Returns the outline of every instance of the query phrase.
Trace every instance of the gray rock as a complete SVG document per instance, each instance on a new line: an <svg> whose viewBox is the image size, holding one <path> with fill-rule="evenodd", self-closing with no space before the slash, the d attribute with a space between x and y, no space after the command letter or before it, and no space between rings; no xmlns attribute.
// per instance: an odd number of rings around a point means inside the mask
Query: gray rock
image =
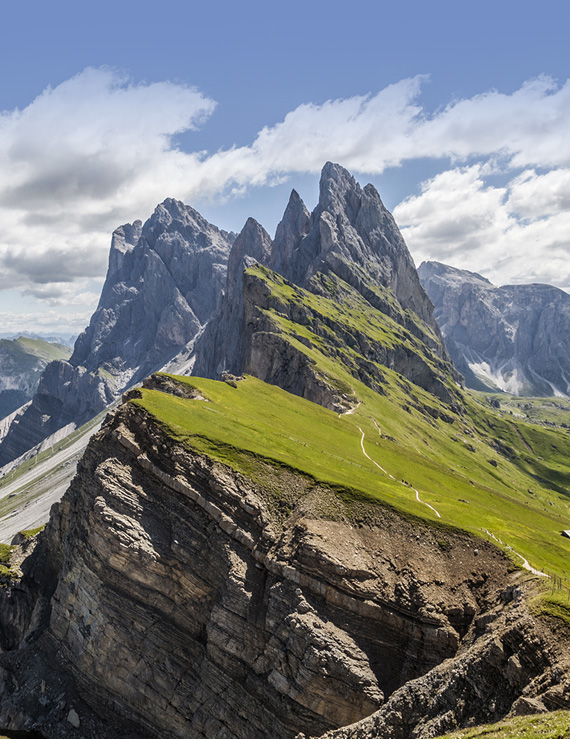
<svg viewBox="0 0 570 739"><path fill-rule="evenodd" d="M210 224L196 211L176 200L166 199L143 226L140 221L119 227L113 234L107 275L98 306L87 328L78 338L70 362L56 361L46 367L32 403L10 428L0 448L0 466L13 460L57 430L70 423L80 425L101 411L127 388L163 366L196 336L220 302L232 236Z"/></svg>
<svg viewBox="0 0 570 739"><path fill-rule="evenodd" d="M480 275L434 262L425 262L418 268L420 278L435 307L435 313L451 356L457 368L464 376L468 386L479 390L500 390L519 395L539 396L570 395L570 295L550 285L533 284L496 287Z"/></svg>
<svg viewBox="0 0 570 739"><path fill-rule="evenodd" d="M76 711L72 708L68 713L67 720L74 728L79 728L80 726L80 719Z"/></svg>
<svg viewBox="0 0 570 739"><path fill-rule="evenodd" d="M370 310L378 310L399 323L433 352L431 366L435 363L456 380L435 320L431 303L421 286L412 259L392 216L384 207L376 190L369 184L363 190L350 174L339 165L327 163L322 171L319 203L311 215L294 189L273 241L255 221L250 220L234 244L230 258L226 292L221 308L205 329L197 343L193 374L217 379L225 371L239 374L246 372L331 408L337 409L338 395L317 376L306 357L293 348L264 312L272 308L288 314L290 320L316 325L323 317L310 317L306 311L301 319L297 308L290 316L287 307L271 305L267 287L243 273L245 267L256 262L282 275L292 284L329 298L334 298L323 276L328 276L341 290L345 283L365 300ZM367 356L357 375L377 390L372 361L386 364L422 387L436 393L447 402L453 402L448 390L426 362L422 352L403 352L400 346L390 354L378 354L363 335L351 338ZM329 326L333 332L339 327Z"/></svg>

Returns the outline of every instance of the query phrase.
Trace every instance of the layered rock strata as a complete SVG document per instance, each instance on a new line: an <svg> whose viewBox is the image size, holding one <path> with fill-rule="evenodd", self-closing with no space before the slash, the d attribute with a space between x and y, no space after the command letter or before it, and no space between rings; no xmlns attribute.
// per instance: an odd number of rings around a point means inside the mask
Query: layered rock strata
<svg viewBox="0 0 570 739"><path fill-rule="evenodd" d="M554 669L559 655L512 598L510 565L495 548L462 534L444 533L404 519L384 507L362 502L346 506L342 496L304 477L258 461L257 482L172 441L136 403L127 402L92 440L68 493L57 507L34 552L22 563L23 579L2 591L0 679L0 723L13 728L39 727L46 737L238 737L242 739L318 736L395 705L386 725L401 723L410 731L426 717L446 726L465 723L465 703L453 704L451 687L439 703L428 690L413 692L417 683L444 689L467 675L472 651L491 649L486 627L495 620L505 628L494 629L495 659L477 661L477 682L490 683L506 665L509 685L495 702L480 705L477 715L487 719L506 712L534 679L551 690L562 675Z"/></svg>

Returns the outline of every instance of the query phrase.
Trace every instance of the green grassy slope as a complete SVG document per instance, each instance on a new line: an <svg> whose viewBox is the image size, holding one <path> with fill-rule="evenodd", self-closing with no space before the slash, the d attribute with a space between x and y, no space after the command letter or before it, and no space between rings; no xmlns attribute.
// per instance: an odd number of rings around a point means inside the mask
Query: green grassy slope
<svg viewBox="0 0 570 739"><path fill-rule="evenodd" d="M354 389L362 401L354 413L340 417L335 413L248 376L236 386L200 378L177 378L197 389L205 400L187 400L152 390L142 390L142 399L132 401L150 411L174 438L235 468L255 477L255 458L263 458L291 467L324 482L350 490L349 496L363 494L370 499L394 506L402 512L468 530L482 536L485 528L540 568L544 567L564 578L567 574L570 541L560 536L561 529L569 525L570 513L568 497L552 489L550 482L538 483L532 476L532 468L525 455L508 460L489 446L488 438L471 422L461 421L451 424L400 407L407 397L394 378L391 395L382 397L353 379ZM556 480L570 482L570 441L542 429L522 428L532 444L547 454L554 435L560 448L552 460ZM480 414L479 422L506 423L479 405L473 411ZM362 453L360 428L363 432L366 453L389 473L385 475ZM441 519L430 508L418 502L411 486L418 490L420 499L440 512ZM428 393L416 389L419 398ZM535 494L527 493L531 484ZM487 460L497 461L497 468Z"/></svg>
<svg viewBox="0 0 570 739"><path fill-rule="evenodd" d="M487 739L535 739L539 737L543 739L570 739L570 711L559 711L552 713L518 717L494 724L459 730L441 737L441 739L479 739L483 737Z"/></svg>
<svg viewBox="0 0 570 739"><path fill-rule="evenodd" d="M257 279L263 279L271 297L264 311L275 331L293 347L308 358L316 375L348 395L357 406L353 414L339 415L250 377L234 386L198 378L178 378L197 389L207 400L185 400L153 390L144 390L142 399L134 401L152 413L173 437L255 478L257 460L261 458L288 466L329 484L340 486L348 507L355 496L393 506L407 515L422 517L437 525L458 527L513 548L513 562L527 558L531 565L570 582L570 540L561 536L562 529L570 529L570 438L566 429L545 427L492 408L483 395L461 391L445 371L445 363L394 320L375 309L347 285L337 280L318 296L292 286L269 271L258 267L252 269ZM445 403L385 366L370 359L369 347L399 347L413 357L419 357L448 390L453 403ZM379 381L380 393L357 379L364 365ZM564 590L550 597L564 613L570 610ZM364 434L364 447L371 460L362 453L361 430Z"/></svg>

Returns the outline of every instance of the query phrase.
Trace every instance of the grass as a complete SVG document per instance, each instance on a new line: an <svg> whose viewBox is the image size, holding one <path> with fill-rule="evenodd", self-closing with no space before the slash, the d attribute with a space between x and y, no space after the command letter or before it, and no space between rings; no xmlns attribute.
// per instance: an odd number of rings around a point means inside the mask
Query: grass
<svg viewBox="0 0 570 739"><path fill-rule="evenodd" d="M206 400L187 400L144 389L140 400L133 401L150 412L173 438L256 479L267 466L292 470L334 487L350 512L351 500L362 499L394 507L407 516L421 517L434 525L456 527L493 541L499 539L515 563L526 557L533 566L547 571L569 586L570 541L559 534L570 527L570 437L566 429L532 423L503 409L492 409L485 394L460 391L446 371L446 365L403 326L374 308L342 280L321 277L323 294L315 295L290 284L265 268L255 267L247 271L252 278L265 281L270 294L264 312L282 338L307 359L315 375L359 405L354 414L342 416L249 376L235 388L225 383L197 378L177 378L196 388ZM377 347L389 350L399 347L411 356L416 355L447 388L455 405L448 405L371 357ZM541 607L556 615L565 614L563 592L543 598ZM381 386L379 392L357 379L363 367ZM361 451L361 428L367 454L389 474L383 474ZM434 507L442 516L416 500L415 487L423 501Z"/></svg>
<svg viewBox="0 0 570 739"><path fill-rule="evenodd" d="M0 739L44 739L43 735L39 733L34 731L30 732L26 731L21 731L4 729L0 729Z"/></svg>
<svg viewBox="0 0 570 739"><path fill-rule="evenodd" d="M499 455L480 432L467 428L473 453L458 435L461 429L414 411L409 414L400 409L397 401L406 397L392 376L391 395L381 396L354 380L352 386L362 402L354 414L339 418L337 414L249 376L234 388L225 383L199 378L177 378L197 389L206 400L187 400L150 390L142 390L142 399L131 401L149 411L173 438L250 476L255 476L256 459L289 467L324 483L394 507L404 513L473 532L481 537L485 528L526 557L535 567L548 569L566 579L570 542L560 537L560 530L568 524L570 509L566 497L528 476L525 463L520 465ZM366 453L396 479L384 475L362 454L360 426L364 432ZM418 503L410 486L402 484L403 479L419 490L421 498L441 512L440 520L432 510ZM570 483L570 473L562 457L555 477ZM538 429L539 440L529 435L532 444L545 443L542 434L550 441L551 432ZM492 457L497 460L497 469L487 462ZM535 495L527 494L530 483L534 485ZM563 451L570 456L570 444ZM424 391L416 390L419 400Z"/></svg>
<svg viewBox="0 0 570 739"><path fill-rule="evenodd" d="M1 543L0 544L0 578L11 578L14 574L10 564L12 552L14 548L13 546Z"/></svg>
<svg viewBox="0 0 570 739"><path fill-rule="evenodd" d="M20 531L19 534L24 537L25 540L30 539L38 534L44 530L46 523L36 528Z"/></svg>
<svg viewBox="0 0 570 739"><path fill-rule="evenodd" d="M570 711L557 711L551 713L517 717L494 724L459 730L445 735L442 739L477 739L485 737L485 739L535 739L539 737L543 739L570 739Z"/></svg>
<svg viewBox="0 0 570 739"><path fill-rule="evenodd" d="M523 397L500 393L490 395L486 393L475 393L483 400L491 398L499 403L500 413L504 415L509 415L524 419L526 422L565 429L570 434L570 398L552 397L543 398L533 397Z"/></svg>

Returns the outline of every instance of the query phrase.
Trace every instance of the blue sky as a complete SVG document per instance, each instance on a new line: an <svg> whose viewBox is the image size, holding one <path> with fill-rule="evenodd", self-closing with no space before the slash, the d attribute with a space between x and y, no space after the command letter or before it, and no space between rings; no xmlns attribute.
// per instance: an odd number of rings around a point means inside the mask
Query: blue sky
<svg viewBox="0 0 570 739"><path fill-rule="evenodd" d="M384 2L190 3L102 2L87 4L72 2L4 4L0 58L0 159L4 176L0 186L0 329L80 330L95 305L104 273L111 230L123 222L147 217L158 202L171 195L190 203L220 227L238 230L251 214L272 233L294 185L312 209L317 198L318 170L328 158L347 166L363 184L371 180L398 220L416 263L428 257L478 271L497 282L547 281L570 290L568 259L570 184L570 141L566 141L570 113L569 60L566 37L570 12L564 2Z"/></svg>

